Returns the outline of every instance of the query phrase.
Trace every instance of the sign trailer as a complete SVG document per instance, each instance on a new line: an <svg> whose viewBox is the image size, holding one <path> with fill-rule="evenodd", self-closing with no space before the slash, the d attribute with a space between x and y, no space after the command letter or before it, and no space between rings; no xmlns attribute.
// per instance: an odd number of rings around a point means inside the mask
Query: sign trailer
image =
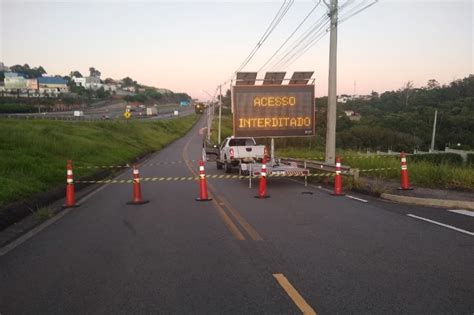
<svg viewBox="0 0 474 315"><path fill-rule="evenodd" d="M291 79L285 79L286 72L266 72L264 80L256 80L257 72L238 72L235 84L232 89L233 135L237 137L271 138L271 160L267 168L268 174L289 175L294 175L298 174L306 178L310 171L305 167L301 168L296 165L277 162L274 153L274 137L306 137L315 135L315 87L314 82L311 78L314 72L294 72ZM251 177L259 172L261 165L252 163L248 164L240 164L247 167L240 170L250 174L249 185L251 187ZM256 81L264 81L257 86ZM288 84L282 83L289 80Z"/></svg>
<svg viewBox="0 0 474 315"><path fill-rule="evenodd" d="M237 137L241 136L260 137L286 137L315 136L315 120L314 85L292 84L294 85L239 85L233 86L232 96L233 98L233 134Z"/></svg>

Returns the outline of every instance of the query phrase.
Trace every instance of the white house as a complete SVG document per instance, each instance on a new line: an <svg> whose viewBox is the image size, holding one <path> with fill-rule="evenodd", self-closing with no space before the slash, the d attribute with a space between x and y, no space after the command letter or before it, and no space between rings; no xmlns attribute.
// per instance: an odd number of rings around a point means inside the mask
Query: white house
<svg viewBox="0 0 474 315"><path fill-rule="evenodd" d="M96 90L103 86L104 85L100 83L100 78L91 76L87 77L82 77L80 78L76 77L72 77L72 79L76 85L77 86L81 86L85 88L85 89L89 89Z"/></svg>

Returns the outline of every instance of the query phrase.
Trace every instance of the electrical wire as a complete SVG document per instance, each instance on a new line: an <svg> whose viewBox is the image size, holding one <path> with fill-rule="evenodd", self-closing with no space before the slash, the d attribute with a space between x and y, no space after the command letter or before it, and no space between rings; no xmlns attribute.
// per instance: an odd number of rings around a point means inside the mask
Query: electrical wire
<svg viewBox="0 0 474 315"><path fill-rule="evenodd" d="M303 55L326 35L330 29L330 27L323 32L312 32L313 36L300 48L294 52L290 55L282 58L278 63L274 65L274 68L278 67L279 68L284 69L288 67L292 64ZM355 4L354 7L347 11L337 23L340 24L346 21L352 17L365 10L373 5L379 1L376 0L369 4L365 1L361 3ZM353 0L349 0L338 8L340 14L345 8L349 8L354 1ZM299 45L293 47L294 49ZM327 20L330 20L329 16ZM327 5L326 1L322 0L326 3Z"/></svg>
<svg viewBox="0 0 474 315"><path fill-rule="evenodd" d="M290 0L287 4L286 0L285 0L277 14L272 21L254 48L237 69L234 73L241 71L250 61L262 45L271 34L289 10L293 4L295 0Z"/></svg>
<svg viewBox="0 0 474 315"><path fill-rule="evenodd" d="M329 17L321 26L317 32L298 50L294 52L279 65L280 68L284 69L288 67L301 56L305 53L328 33L328 28L325 27L329 21Z"/></svg>
<svg viewBox="0 0 474 315"><path fill-rule="evenodd" d="M328 20L328 15L324 14L308 29L297 39L296 39L292 45L288 47L279 59L275 62L271 68L273 70L279 68L281 68L281 64L286 60L287 60L291 53L299 49L303 44L303 47L305 42L309 37L311 41L315 34L316 34L320 31L321 27L323 27Z"/></svg>
<svg viewBox="0 0 474 315"><path fill-rule="evenodd" d="M317 3L311 10L304 18L296 28L281 45L269 59L262 65L258 71L258 72L262 71L265 67L278 53L286 44L301 27L311 15L319 5L321 2L321 0L319 0Z"/></svg>
<svg viewBox="0 0 474 315"><path fill-rule="evenodd" d="M350 18L358 14L363 11L372 6L378 2L378 0L375 0L375 1L356 11L348 15L343 17L340 19L339 24L341 24L346 21Z"/></svg>

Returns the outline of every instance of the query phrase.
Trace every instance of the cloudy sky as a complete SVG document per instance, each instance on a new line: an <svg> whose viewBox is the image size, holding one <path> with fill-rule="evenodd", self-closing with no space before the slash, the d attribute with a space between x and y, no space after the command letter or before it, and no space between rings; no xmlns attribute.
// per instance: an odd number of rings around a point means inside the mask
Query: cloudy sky
<svg viewBox="0 0 474 315"><path fill-rule="evenodd" d="M216 86L229 78L255 46L285 1L129 1L42 1L0 0L0 60L8 66L27 63L31 66L42 65L51 75L58 74L64 75L75 69L87 75L90 65L102 71L102 77L122 78L128 76L144 84L188 93L196 98L205 99L209 98L202 90L214 93ZM408 81L413 81L417 87L425 85L427 80L435 79L444 84L473 73L473 6L470 0L407 1L380 0L374 5L340 24L338 43L338 94L367 94L373 90L380 92L399 88ZM295 71L315 71L316 96L327 95L329 34L325 32L327 24L321 24L321 38L300 57L289 64L275 64L288 49L288 57L299 52L298 48L291 50L293 42L313 25L324 19L327 9L323 1L296 1L244 69L244 71L258 71L316 5L316 8L280 52L259 75L262 79L266 70L287 70L287 78ZM373 1L339 0L342 17Z"/></svg>

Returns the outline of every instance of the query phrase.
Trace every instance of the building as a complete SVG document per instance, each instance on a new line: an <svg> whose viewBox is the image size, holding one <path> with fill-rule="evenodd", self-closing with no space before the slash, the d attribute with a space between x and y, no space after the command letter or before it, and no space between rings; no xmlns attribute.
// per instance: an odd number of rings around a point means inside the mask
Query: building
<svg viewBox="0 0 474 315"><path fill-rule="evenodd" d="M5 77L4 82L5 88L5 90L9 91L14 90L26 90L27 88L27 82L25 78L19 74L18 73L10 72L6 72L4 73Z"/></svg>
<svg viewBox="0 0 474 315"><path fill-rule="evenodd" d="M75 84L76 86L80 86L85 87L86 79L83 77L74 77L74 75L71 79Z"/></svg>
<svg viewBox="0 0 474 315"><path fill-rule="evenodd" d="M337 102L343 103L347 103L348 101L359 100L370 100L372 99L372 95L346 95L344 94L337 97Z"/></svg>
<svg viewBox="0 0 474 315"><path fill-rule="evenodd" d="M91 76L87 77L79 77L81 78L76 77L72 77L73 82L77 85L75 86L81 86L85 88L85 89L89 89L96 90L103 86L100 81L100 78Z"/></svg>
<svg viewBox="0 0 474 315"><path fill-rule="evenodd" d="M68 92L67 81L61 78L53 77L41 77L37 79L39 92L42 95L57 96L61 93L65 93Z"/></svg>
<svg viewBox="0 0 474 315"><path fill-rule="evenodd" d="M5 66L3 62L0 62L0 72L4 72L9 71L9 68Z"/></svg>
<svg viewBox="0 0 474 315"><path fill-rule="evenodd" d="M118 88L119 87L115 84L104 84L103 86L105 91L113 92L117 92Z"/></svg>
<svg viewBox="0 0 474 315"><path fill-rule="evenodd" d="M26 79L26 86L27 90L38 90L39 86L38 88L38 81L35 77L35 79Z"/></svg>
<svg viewBox="0 0 474 315"><path fill-rule="evenodd" d="M355 112L352 110L345 110L344 112L348 118L352 121L360 121L361 117L361 115L360 114Z"/></svg>

